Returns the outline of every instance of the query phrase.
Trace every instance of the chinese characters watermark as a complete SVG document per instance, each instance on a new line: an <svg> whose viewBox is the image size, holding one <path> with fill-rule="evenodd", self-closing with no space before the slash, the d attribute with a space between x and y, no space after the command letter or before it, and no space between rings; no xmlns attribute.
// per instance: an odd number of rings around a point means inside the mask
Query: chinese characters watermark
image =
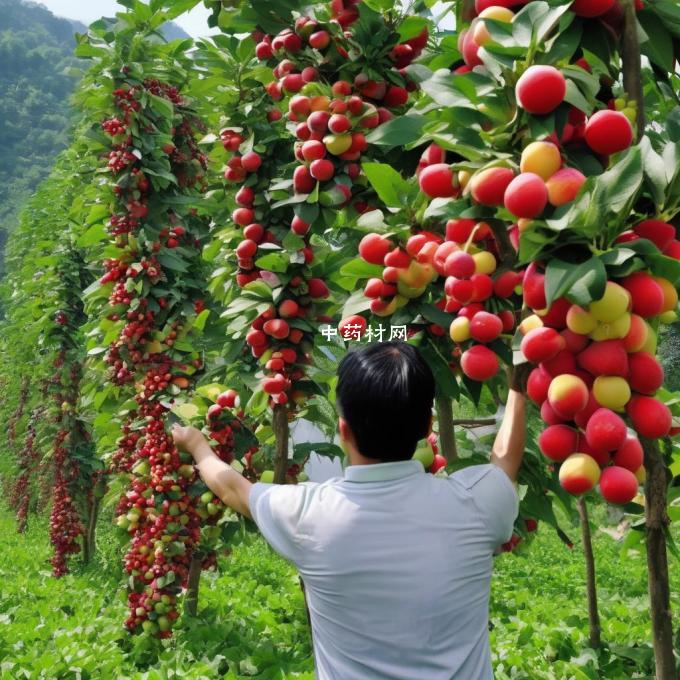
<svg viewBox="0 0 680 680"><path fill-rule="evenodd" d="M365 327L360 324L354 324L350 323L343 326L341 333L338 328L328 325L321 327L320 331L323 337L329 342L334 339L339 337L346 341L367 342L407 341L407 329L406 325L387 325L380 323L375 326L367 326Z"/></svg>

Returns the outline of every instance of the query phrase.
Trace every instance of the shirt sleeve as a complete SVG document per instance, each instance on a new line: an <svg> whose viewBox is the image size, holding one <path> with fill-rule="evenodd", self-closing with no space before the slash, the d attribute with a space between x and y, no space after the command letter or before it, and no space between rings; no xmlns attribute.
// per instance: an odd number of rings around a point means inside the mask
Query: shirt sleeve
<svg viewBox="0 0 680 680"><path fill-rule="evenodd" d="M471 495L475 508L484 521L492 547L494 548L508 541L512 535L514 523L518 514L519 500L515 486L505 472L495 465L481 465L469 467L452 474L450 479L463 485Z"/></svg>
<svg viewBox="0 0 680 680"><path fill-rule="evenodd" d="M307 483L292 485L279 485L264 483L255 483L251 489L249 499L250 512L262 535L275 551L298 566L301 560L304 539L299 527L309 506L317 484Z"/></svg>

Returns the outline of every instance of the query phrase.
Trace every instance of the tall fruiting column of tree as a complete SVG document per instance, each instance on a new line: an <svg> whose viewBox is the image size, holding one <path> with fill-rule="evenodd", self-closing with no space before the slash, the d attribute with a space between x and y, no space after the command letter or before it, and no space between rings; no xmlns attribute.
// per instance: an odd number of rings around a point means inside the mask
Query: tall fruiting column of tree
<svg viewBox="0 0 680 680"><path fill-rule="evenodd" d="M102 348L109 384L100 403L122 427L117 450L110 458L113 468L128 474L129 486L118 506L118 526L126 530L132 541L124 563L130 579L128 628L169 636L172 623L178 616L177 597L187 580L192 553L200 537L199 495L191 489L198 477L187 455L176 450L167 426L167 416L175 398L191 385L191 376L203 365L194 344L208 313L204 308L200 249L207 228L192 206L199 200L206 162L194 139L201 125L180 89L187 80L187 64L182 55L146 35L148 18L131 12L126 14L111 44L105 30L92 29L80 52L99 60L90 76L93 87L82 95L91 115L99 121L92 132L93 146L106 160L99 201L109 211L108 242L98 249L106 272L89 292L92 307L99 305L100 320L91 344ZM164 21L161 13L151 23Z"/></svg>
<svg viewBox="0 0 680 680"><path fill-rule="evenodd" d="M245 410L259 416L268 402L271 407L276 444L274 479L296 478L302 459L287 463L288 421L300 408L304 414L307 397L320 391L313 381L320 372L312 363L315 325L328 322L334 306L323 303L329 292L324 278L332 254L321 234L346 246L348 234L331 230L367 207L359 194L376 198L367 188L359 164L368 146L365 134L392 116L386 106L401 107L408 99L404 76L394 70L397 35L387 29L383 18L373 12L353 9L343 14L333 7L315 6L310 16L289 17L278 23L290 23L273 36L257 30L252 36L258 44L220 42L223 60L233 59L239 97L225 102L226 114L219 140L230 155L226 160L227 195L233 194L235 206L228 220L234 224L216 235L224 242L224 252L214 259L219 265L236 262L235 287L224 287L228 335L236 341L244 339L254 361L245 361L256 374L245 381L254 394ZM371 48L381 58L370 62L381 79L375 82L364 71ZM204 45L205 66L219 66L209 45ZM274 68L265 77L264 68L249 61L253 48L258 59ZM212 288L227 279L228 268L218 267ZM255 19L265 27L278 24L265 16ZM388 70L395 84L388 85L382 77ZM256 83L266 82L266 94ZM419 38L421 49L427 34ZM408 44L402 49L414 52Z"/></svg>
<svg viewBox="0 0 680 680"><path fill-rule="evenodd" d="M91 545L85 546L87 535L81 517L81 510L78 506L83 497L91 503L89 492L95 483L91 457L92 451L90 434L78 414L78 404L82 374L83 346L80 328L85 319L80 293L84 284L82 255L69 244L62 254L54 274L53 304L58 306L44 332L43 343L48 347L55 346L54 371L46 386L46 396L54 403L54 435L51 464L54 477L52 507L50 517L50 538L54 552L52 563L55 576L60 576L68 571L67 557L86 548L85 553L89 559Z"/></svg>
<svg viewBox="0 0 680 680"><path fill-rule="evenodd" d="M631 56L626 36L636 32L633 5L627 6L626 29L622 42L622 4L611 2L555 5L533 1L518 12L481 3L459 18L469 20L459 42L465 62L452 81L476 85L479 108L503 127L487 124L487 139L493 141L496 158L491 167L475 172L469 182L472 201L498 208L500 215L512 215L517 221L520 260L528 265L523 280L524 307L533 314L522 322L516 345L525 359L538 365L529 378L528 393L538 406L546 426L538 442L565 491L579 496L598 486L603 499L636 512L642 508L634 502L644 475L642 442L667 437L671 428L671 411L662 398L663 372L655 356L658 325L676 319L680 270L675 228L670 222L680 210L678 191L678 134L661 124L637 131L640 142L634 147L636 111L643 105L630 86L636 80L620 73L620 65L640 64L639 51ZM673 677L668 599L651 590L658 678ZM646 507L665 505L666 484L647 487ZM486 83L494 81L515 95L506 99L481 94ZM661 562L649 571L657 583L669 580ZM656 67L663 67L653 49L650 56Z"/></svg>

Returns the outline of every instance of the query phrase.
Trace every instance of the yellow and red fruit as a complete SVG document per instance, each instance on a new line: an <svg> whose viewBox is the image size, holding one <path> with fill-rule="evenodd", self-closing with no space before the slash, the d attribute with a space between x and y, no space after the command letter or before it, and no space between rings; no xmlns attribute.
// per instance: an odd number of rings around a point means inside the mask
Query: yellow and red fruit
<svg viewBox="0 0 680 680"><path fill-rule="evenodd" d="M560 467L559 476L559 480L562 487L569 493L575 495L581 495L593 489L599 481L600 475L600 468L597 462L589 455L581 453L575 453L565 460Z"/></svg>

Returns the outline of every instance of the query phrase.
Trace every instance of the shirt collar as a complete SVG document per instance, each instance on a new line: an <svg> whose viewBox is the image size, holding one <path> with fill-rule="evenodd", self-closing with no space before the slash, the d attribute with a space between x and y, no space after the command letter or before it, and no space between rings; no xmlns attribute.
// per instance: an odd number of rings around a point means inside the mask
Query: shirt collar
<svg viewBox="0 0 680 680"><path fill-rule="evenodd" d="M350 465L345 470L345 479L352 482L367 482L390 481L408 477L420 473L424 473L424 469L422 463L416 460L401 461L362 465Z"/></svg>

